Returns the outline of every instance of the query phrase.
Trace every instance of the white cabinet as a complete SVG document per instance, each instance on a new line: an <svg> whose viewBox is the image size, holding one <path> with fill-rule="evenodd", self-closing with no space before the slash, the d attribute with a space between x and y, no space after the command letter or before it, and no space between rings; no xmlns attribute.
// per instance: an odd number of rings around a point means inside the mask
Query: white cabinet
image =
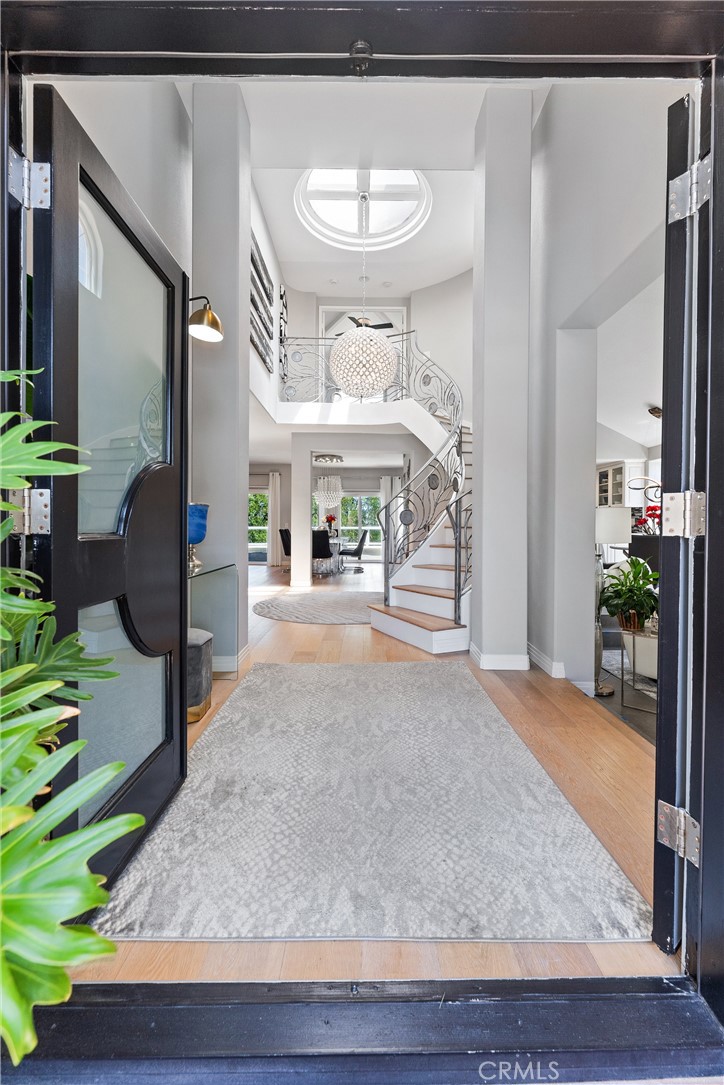
<svg viewBox="0 0 724 1085"><path fill-rule="evenodd" d="M627 506L640 507L645 503L643 492L630 486L631 480L644 475L645 461L641 460L627 460L608 464L598 465L596 475L596 505L607 507Z"/></svg>

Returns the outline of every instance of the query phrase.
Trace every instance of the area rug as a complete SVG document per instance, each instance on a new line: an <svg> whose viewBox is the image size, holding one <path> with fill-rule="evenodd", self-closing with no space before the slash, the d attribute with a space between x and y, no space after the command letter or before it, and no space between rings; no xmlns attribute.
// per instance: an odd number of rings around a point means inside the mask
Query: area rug
<svg viewBox="0 0 724 1085"><path fill-rule="evenodd" d="M390 664L255 665L190 751L188 780L112 890L110 903L94 921L98 931L115 939L459 939L586 941L650 938L651 909L490 700L463 662Z"/></svg>
<svg viewBox="0 0 724 1085"><path fill-rule="evenodd" d="M604 650L602 668L620 680L621 676L621 655L620 650ZM637 673L635 689L640 692L655 700L657 696L657 682ZM633 673L627 655L624 653L624 665L623 676L626 683L633 686Z"/></svg>
<svg viewBox="0 0 724 1085"><path fill-rule="evenodd" d="M275 620L310 624L370 624L369 604L382 604L384 600L382 593L342 591L338 592L313 590L307 593L286 593L261 600L253 606L253 612L257 615Z"/></svg>

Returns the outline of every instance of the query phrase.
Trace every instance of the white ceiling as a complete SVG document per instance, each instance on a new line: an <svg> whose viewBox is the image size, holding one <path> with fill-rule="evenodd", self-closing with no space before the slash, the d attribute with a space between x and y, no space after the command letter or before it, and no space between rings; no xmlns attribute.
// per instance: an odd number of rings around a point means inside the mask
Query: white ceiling
<svg viewBox="0 0 724 1085"><path fill-rule="evenodd" d="M429 219L415 236L395 247L367 254L368 295L372 297L407 297L412 291L446 280L472 267L473 173L469 171L427 171L425 175L432 189L433 201ZM313 236L301 223L294 209L293 196L295 186L303 169L264 169L253 170L254 181L286 283L290 287L328 297L354 297L361 293L362 254L336 248ZM416 165L414 159L407 164Z"/></svg>
<svg viewBox="0 0 724 1085"><path fill-rule="evenodd" d="M314 167L415 168L423 171L433 191L432 214L423 228L412 238L398 246L368 256L369 296L407 297L413 291L450 278L472 267L474 131L486 88L479 84L335 82L300 81L244 83L242 90L251 123L251 155L253 179L288 286L328 297L354 297L360 293L361 255L331 246L314 237L300 222L293 207L293 189L304 170Z"/></svg>
<svg viewBox="0 0 724 1085"><path fill-rule="evenodd" d="M320 432L320 450L335 451L329 447L329 427L278 424L270 416L254 395L250 393L249 400L250 407L249 456L250 463L291 463L291 439L294 432ZM338 467L345 469L380 468L401 469L403 465L403 452L382 451L375 447L375 434L408 434L407 430L400 426L381 426L377 427L359 427L360 437L360 448L356 450L340 450L345 462ZM321 473L331 474L337 469L330 466L320 470ZM345 427L345 432L354 433L358 427Z"/></svg>
<svg viewBox="0 0 724 1085"><path fill-rule="evenodd" d="M454 84L441 81L422 83L405 80L394 82L306 81L244 82L242 92L251 124L251 160L253 168L361 167L472 170L474 163L474 130L486 88L480 84Z"/></svg>

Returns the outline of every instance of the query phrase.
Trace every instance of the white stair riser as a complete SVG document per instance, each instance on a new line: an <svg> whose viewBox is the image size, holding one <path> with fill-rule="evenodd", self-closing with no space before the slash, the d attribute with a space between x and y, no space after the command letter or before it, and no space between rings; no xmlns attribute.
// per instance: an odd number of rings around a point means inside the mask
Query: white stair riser
<svg viewBox="0 0 724 1085"><path fill-rule="evenodd" d="M374 629L433 654L437 654L468 650L470 642L469 629L463 628L432 632L378 611L371 611L371 624Z"/></svg>
<svg viewBox="0 0 724 1085"><path fill-rule="evenodd" d="M432 587L447 588L454 589L454 571L450 570L432 570L414 567L410 571L410 575L414 577L414 582L427 585Z"/></svg>
<svg viewBox="0 0 724 1085"><path fill-rule="evenodd" d="M454 600L438 597L416 592L404 591L393 588L390 601L391 605L402 607L423 613L454 620Z"/></svg>

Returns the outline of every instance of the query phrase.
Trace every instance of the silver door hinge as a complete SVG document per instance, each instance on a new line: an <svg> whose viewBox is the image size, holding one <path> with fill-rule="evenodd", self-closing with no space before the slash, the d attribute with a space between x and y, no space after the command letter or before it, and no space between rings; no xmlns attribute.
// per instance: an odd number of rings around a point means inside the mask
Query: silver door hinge
<svg viewBox="0 0 724 1085"><path fill-rule="evenodd" d="M46 489L12 489L8 491L9 502L19 508L11 514L13 522L13 533L26 536L37 535L49 535L51 527L50 502L50 491Z"/></svg>
<svg viewBox="0 0 724 1085"><path fill-rule="evenodd" d="M689 861L698 869L700 860L700 826L685 809L664 802L659 799L657 810L657 841L672 849L680 856Z"/></svg>
<svg viewBox="0 0 724 1085"><path fill-rule="evenodd" d="M706 494L694 491L686 491L682 493L663 493L662 498L662 535L675 537L690 538L705 535L706 531Z"/></svg>
<svg viewBox="0 0 724 1085"><path fill-rule="evenodd" d="M695 163L684 173L670 181L668 193L668 224L695 214L710 197L712 174L712 163L710 154Z"/></svg>
<svg viewBox="0 0 724 1085"><path fill-rule="evenodd" d="M11 146L9 150L8 167L8 191L26 210L51 208L51 172L49 163L34 163L19 154Z"/></svg>

